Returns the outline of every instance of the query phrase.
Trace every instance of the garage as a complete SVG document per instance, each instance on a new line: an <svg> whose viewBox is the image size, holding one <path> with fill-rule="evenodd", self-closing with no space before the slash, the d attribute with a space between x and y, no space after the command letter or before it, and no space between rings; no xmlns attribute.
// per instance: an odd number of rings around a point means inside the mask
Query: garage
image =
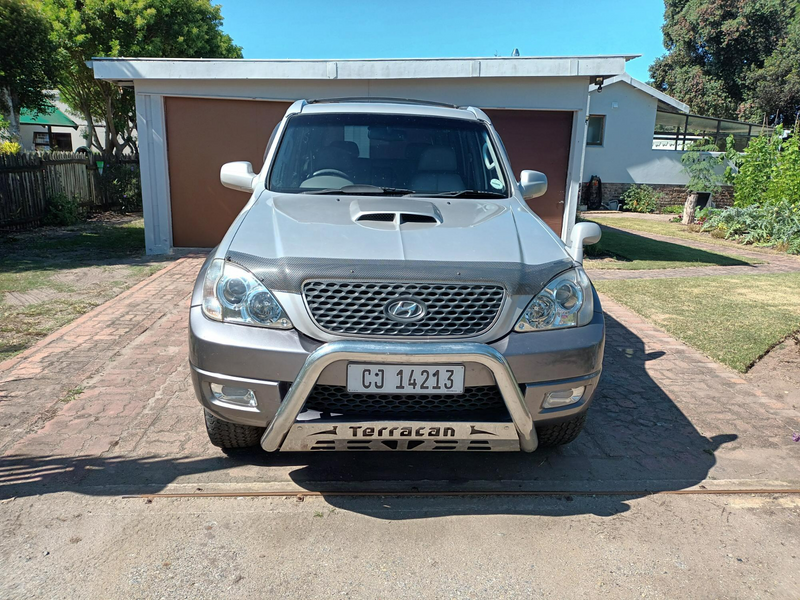
<svg viewBox="0 0 800 600"><path fill-rule="evenodd" d="M589 85L623 73L628 56L602 56L594 57L522 57L467 59L400 59L319 61L293 60L139 59L105 58L92 60L95 77L135 89L147 250L149 254L169 253L175 248L209 248L216 245L247 200L247 195L221 187L218 168L227 161L248 160L259 170L268 138L292 101L303 98L409 98L482 108L490 117L506 145L516 177L524 168L543 171L550 181L547 194L530 202L530 207L566 242L574 223L583 165Z"/></svg>

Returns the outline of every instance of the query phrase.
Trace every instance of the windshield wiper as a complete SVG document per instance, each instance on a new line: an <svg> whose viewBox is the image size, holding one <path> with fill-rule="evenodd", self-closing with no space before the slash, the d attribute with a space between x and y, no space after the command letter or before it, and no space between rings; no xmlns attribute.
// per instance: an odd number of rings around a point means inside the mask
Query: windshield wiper
<svg viewBox="0 0 800 600"><path fill-rule="evenodd" d="M419 197L447 197L458 198L462 197L481 198L507 198L507 195L498 192L475 190L459 190L457 191L452 191L433 193L417 193L409 194L410 196Z"/></svg>
<svg viewBox="0 0 800 600"><path fill-rule="evenodd" d="M414 192L413 190L389 187L382 187L364 184L359 184L355 185L348 185L341 188L332 188L302 192L307 194L328 195L334 195L338 194L351 195L407 195Z"/></svg>

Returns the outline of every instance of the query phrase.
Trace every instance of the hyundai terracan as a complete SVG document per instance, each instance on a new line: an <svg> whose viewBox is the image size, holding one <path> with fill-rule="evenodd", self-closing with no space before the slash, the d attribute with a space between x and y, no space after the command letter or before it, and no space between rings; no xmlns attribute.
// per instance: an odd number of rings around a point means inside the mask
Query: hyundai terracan
<svg viewBox="0 0 800 600"><path fill-rule="evenodd" d="M247 162L228 163L221 168L222 184L253 194L217 248L212 251L197 278L190 309L190 360L192 377L212 444L228 449L260 444L267 451L401 450L532 451L539 446L569 443L580 433L601 373L605 331L599 300L582 266L583 244L596 242L601 232L595 224L581 223L572 228L568 247L525 203L545 193L548 181L541 172L523 171L517 183L499 136L482 110L403 100L350 99L330 101L298 101L291 106L267 144L264 165L257 175Z"/></svg>

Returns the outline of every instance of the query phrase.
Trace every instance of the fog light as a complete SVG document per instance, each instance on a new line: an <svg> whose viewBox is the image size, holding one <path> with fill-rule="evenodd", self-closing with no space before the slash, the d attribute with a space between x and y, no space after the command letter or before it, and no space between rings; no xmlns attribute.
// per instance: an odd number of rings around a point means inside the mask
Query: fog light
<svg viewBox="0 0 800 600"><path fill-rule="evenodd" d="M257 403L254 393L251 389L219 384L217 383L211 383L210 387L215 399L224 402L241 406L256 407Z"/></svg>
<svg viewBox="0 0 800 600"><path fill-rule="evenodd" d="M576 388L555 391L547 393L543 404L543 408L554 408L566 406L580 401L585 391L585 386L581 386Z"/></svg>

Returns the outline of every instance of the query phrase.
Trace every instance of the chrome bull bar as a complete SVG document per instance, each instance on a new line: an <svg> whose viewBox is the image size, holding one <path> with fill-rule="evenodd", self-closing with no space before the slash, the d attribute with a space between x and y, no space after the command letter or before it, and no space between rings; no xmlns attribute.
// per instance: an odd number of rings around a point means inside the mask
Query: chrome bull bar
<svg viewBox="0 0 800 600"><path fill-rule="evenodd" d="M478 363L491 370L519 437L520 450L532 452L537 448L538 442L533 420L524 401L524 397L510 367L502 354L485 344L464 342L444 343L399 342L393 343L347 340L327 343L319 347L309 355L261 439L261 447L267 451L276 451L280 449L323 370L329 365L339 361L354 361L387 364L433 364Z"/></svg>

